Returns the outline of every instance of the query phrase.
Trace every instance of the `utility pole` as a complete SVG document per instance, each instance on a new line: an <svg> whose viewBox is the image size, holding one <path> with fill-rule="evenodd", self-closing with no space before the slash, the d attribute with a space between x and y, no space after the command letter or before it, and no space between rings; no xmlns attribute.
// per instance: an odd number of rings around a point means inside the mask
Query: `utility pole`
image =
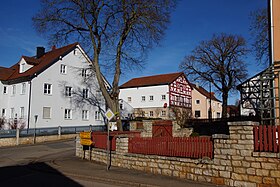
<svg viewBox="0 0 280 187"><path fill-rule="evenodd" d="M211 86L211 82L209 82L209 87L210 93L209 91L210 95L210 100L209 105L210 103L208 114L209 121L213 120L212 119L212 97Z"/></svg>

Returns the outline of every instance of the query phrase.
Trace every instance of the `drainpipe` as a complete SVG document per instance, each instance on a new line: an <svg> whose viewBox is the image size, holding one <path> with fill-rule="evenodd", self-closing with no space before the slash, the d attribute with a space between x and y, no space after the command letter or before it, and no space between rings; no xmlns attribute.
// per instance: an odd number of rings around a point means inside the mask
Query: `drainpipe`
<svg viewBox="0 0 280 187"><path fill-rule="evenodd" d="M30 126L30 117L31 113L30 115L31 107L31 97L32 83L30 79L29 81L29 92L28 107L28 116L27 114L28 118L27 122L28 120L27 124L28 122L28 127L27 127L29 130Z"/></svg>
<svg viewBox="0 0 280 187"><path fill-rule="evenodd" d="M267 7L268 11L268 19L269 29L268 33L269 41L269 57L270 55L269 63L270 65L274 64L274 50L273 52L274 46L274 31L273 33L274 29L273 16L273 0L268 0L267 3L268 3Z"/></svg>

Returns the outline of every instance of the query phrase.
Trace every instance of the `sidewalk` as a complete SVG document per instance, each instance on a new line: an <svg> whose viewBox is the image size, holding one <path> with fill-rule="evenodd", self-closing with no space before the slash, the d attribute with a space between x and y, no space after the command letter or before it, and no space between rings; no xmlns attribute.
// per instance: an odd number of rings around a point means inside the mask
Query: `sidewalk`
<svg viewBox="0 0 280 187"><path fill-rule="evenodd" d="M126 169L117 167L111 167L109 171L106 170L106 165L94 162L91 162L87 160L83 160L77 157L73 156L66 159L56 159L49 163L52 167L56 169L62 173L66 176L72 178L80 179L88 181L93 181L91 180L107 183L114 184L122 186L130 186L153 187L168 187L172 186L181 187L212 187L218 185L214 185L206 183L201 183L195 182L188 180L177 179L173 177L169 177L160 175L155 175L139 171Z"/></svg>

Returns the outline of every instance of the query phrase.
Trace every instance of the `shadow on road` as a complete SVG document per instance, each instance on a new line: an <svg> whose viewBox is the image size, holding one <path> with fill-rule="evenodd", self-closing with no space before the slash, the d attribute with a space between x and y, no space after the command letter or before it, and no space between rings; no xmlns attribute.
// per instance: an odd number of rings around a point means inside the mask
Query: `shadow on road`
<svg viewBox="0 0 280 187"><path fill-rule="evenodd" d="M1 186L16 186L16 185L32 187L45 186L62 186L79 187L83 185L81 185L69 178L63 175L63 174L46 164L41 162L37 162L39 163L32 163L25 165L21 165L4 167L0 168L0 176Z"/></svg>

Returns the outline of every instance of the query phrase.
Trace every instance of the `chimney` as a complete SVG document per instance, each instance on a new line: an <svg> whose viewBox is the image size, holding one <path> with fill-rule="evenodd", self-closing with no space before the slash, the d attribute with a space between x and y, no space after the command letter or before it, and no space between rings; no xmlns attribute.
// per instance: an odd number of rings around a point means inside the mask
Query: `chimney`
<svg viewBox="0 0 280 187"><path fill-rule="evenodd" d="M44 55L45 53L45 48L43 47L37 47L36 59L37 58L38 59Z"/></svg>
<svg viewBox="0 0 280 187"><path fill-rule="evenodd" d="M199 88L199 84L200 83L196 82L196 88Z"/></svg>
<svg viewBox="0 0 280 187"><path fill-rule="evenodd" d="M52 47L52 50L55 50L56 48L56 46L54 44Z"/></svg>

